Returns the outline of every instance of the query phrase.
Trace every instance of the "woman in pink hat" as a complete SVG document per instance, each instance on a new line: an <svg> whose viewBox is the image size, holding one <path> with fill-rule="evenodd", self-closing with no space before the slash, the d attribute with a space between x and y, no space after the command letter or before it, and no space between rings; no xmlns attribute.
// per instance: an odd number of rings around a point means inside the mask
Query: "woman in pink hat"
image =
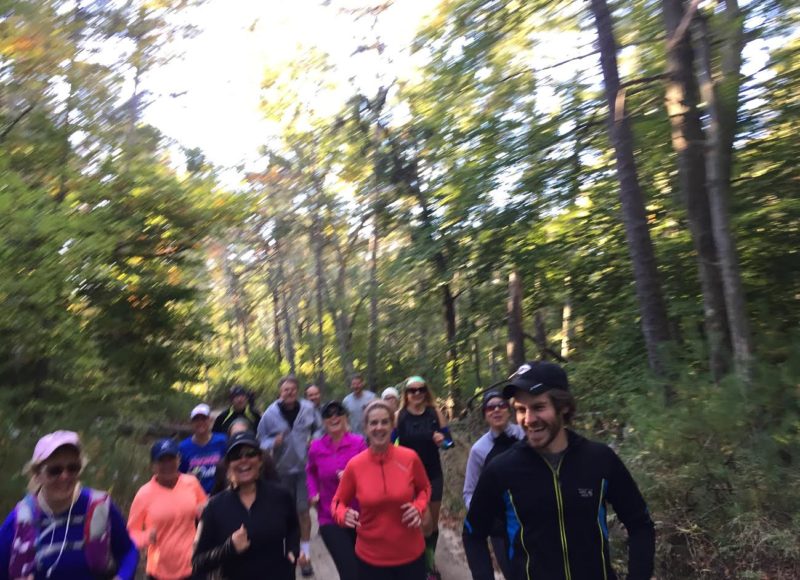
<svg viewBox="0 0 800 580"><path fill-rule="evenodd" d="M31 491L14 508L0 528L0 580L94 580L98 578L133 580L138 562L138 552L128 534L124 520L107 493L80 486L79 478L83 467L80 439L76 433L69 431L57 431L40 438L28 466Z"/></svg>

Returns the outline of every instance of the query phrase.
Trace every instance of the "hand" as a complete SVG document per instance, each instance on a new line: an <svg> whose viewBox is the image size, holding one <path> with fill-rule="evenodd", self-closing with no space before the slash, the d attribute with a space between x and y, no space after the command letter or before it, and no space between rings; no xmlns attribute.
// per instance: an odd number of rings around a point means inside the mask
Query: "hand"
<svg viewBox="0 0 800 580"><path fill-rule="evenodd" d="M250 547L250 542L247 531L243 524L232 534L231 539L235 550L237 554L243 553L245 551Z"/></svg>
<svg viewBox="0 0 800 580"><path fill-rule="evenodd" d="M311 507L315 507L316 508L318 507L319 499L320 499L319 494L317 494L309 499L309 503Z"/></svg>
<svg viewBox="0 0 800 580"><path fill-rule="evenodd" d="M436 445L440 447L444 441L445 440L445 436L441 433L439 431L435 431L433 434L433 441Z"/></svg>
<svg viewBox="0 0 800 580"><path fill-rule="evenodd" d="M352 508L348 508L345 514L344 525L350 528L355 528L361 525L359 519L360 513Z"/></svg>
<svg viewBox="0 0 800 580"><path fill-rule="evenodd" d="M294 564L296 560L295 556L294 556L293 552L289 551L286 555L287 559L289 560L291 564Z"/></svg>
<svg viewBox="0 0 800 580"><path fill-rule="evenodd" d="M403 511L402 518L401 517L402 523L411 528L416 528L420 527L422 520L420 513L411 503L405 503L400 507Z"/></svg>
<svg viewBox="0 0 800 580"><path fill-rule="evenodd" d="M344 472L343 470L337 470L336 473L338 479L341 480Z"/></svg>
<svg viewBox="0 0 800 580"><path fill-rule="evenodd" d="M153 546L156 542L157 536L156 530L155 529L151 529L148 536L148 544Z"/></svg>
<svg viewBox="0 0 800 580"><path fill-rule="evenodd" d="M278 433L280 434L276 435L274 440L273 447L278 447L282 445L283 444L283 440L284 434L282 433Z"/></svg>
<svg viewBox="0 0 800 580"><path fill-rule="evenodd" d="M301 552L298 559L298 564L302 567L306 566L310 563L308 556L301 551Z"/></svg>

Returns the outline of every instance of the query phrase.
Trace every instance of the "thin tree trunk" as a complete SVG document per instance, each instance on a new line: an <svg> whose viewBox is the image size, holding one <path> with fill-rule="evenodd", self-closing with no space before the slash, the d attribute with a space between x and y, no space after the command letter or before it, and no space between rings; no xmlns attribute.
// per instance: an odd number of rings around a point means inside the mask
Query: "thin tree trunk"
<svg viewBox="0 0 800 580"><path fill-rule="evenodd" d="M522 305L523 295L522 280L518 271L514 269L509 276L507 309L508 325L507 358L510 370L512 373L525 362L524 331Z"/></svg>
<svg viewBox="0 0 800 580"><path fill-rule="evenodd" d="M315 298L316 304L317 348L317 362L316 381L319 386L325 387L324 348L324 283L325 285L322 258L322 241L318 238L321 234L316 230L312 235L312 239L314 253L316 282L316 294Z"/></svg>
<svg viewBox="0 0 800 580"><path fill-rule="evenodd" d="M476 383L476 387L482 385L481 369L481 365L480 361L481 355L479 335L476 333L473 339L473 356L475 375Z"/></svg>
<svg viewBox="0 0 800 580"><path fill-rule="evenodd" d="M270 282L270 289L272 297L273 321L273 351L279 364L283 361L283 352L280 325L280 314L281 310L280 305L280 298L278 288L273 275L273 281Z"/></svg>
<svg viewBox="0 0 800 580"><path fill-rule="evenodd" d="M667 62L669 78L666 90L665 102L672 128L672 144L677 155L679 181L693 243L696 253L703 300L705 327L709 349L709 364L712 376L716 382L727 372L730 348L730 340L722 281L712 224L707 186L704 145L705 138L698 108L698 89L694 74L694 56L689 35L680 32L680 26L685 14L683 0L661 0L667 36L668 52Z"/></svg>
<svg viewBox="0 0 800 580"><path fill-rule="evenodd" d="M534 334L533 338L539 352L540 359L547 359L548 355L549 347L547 339L547 332L544 320L540 310L536 310L534 313Z"/></svg>
<svg viewBox="0 0 800 580"><path fill-rule="evenodd" d="M560 352L562 359L569 359L571 353L570 351L574 336L574 327L572 319L573 314L572 309L571 276L567 275L564 282L566 291L566 297L562 309L561 342L561 347Z"/></svg>
<svg viewBox="0 0 800 580"><path fill-rule="evenodd" d="M453 294L449 283L444 283L441 288L442 292L442 305L444 314L447 346L447 363L448 390L450 394L454 399L458 400L458 387L459 367L457 337L457 327L455 302L456 298Z"/></svg>
<svg viewBox="0 0 800 580"><path fill-rule="evenodd" d="M709 113L708 138L706 161L713 232L719 255L726 306L737 375L746 381L750 381L753 348L737 250L733 237L730 219L729 200L731 193L731 178L733 158L733 144L736 132L741 76L741 52L744 46L743 29L743 17L735 0L726 0L724 14L719 16L723 21L724 31L720 55L721 69L719 84L715 83L712 67L711 48L713 44L706 17L700 13L694 20L693 31L698 52L701 92Z"/></svg>
<svg viewBox="0 0 800 580"><path fill-rule="evenodd" d="M624 108L624 94L621 90L617 62L617 47L613 32L612 18L606 0L591 0L591 7L596 23L606 99L609 107L609 126L610 140L614 148L626 237L633 268L635 286L641 314L642 327L650 368L658 375L664 376L667 371L666 354L664 350L670 339L667 312L659 278L655 256L648 226L643 194L639 183L633 148L633 134ZM667 385L665 389L668 400L672 397L671 388Z"/></svg>
<svg viewBox="0 0 800 580"><path fill-rule="evenodd" d="M493 383L497 381L499 376L498 352L502 347L499 346L499 340L497 327L493 326L491 329L491 347L489 353L489 363L491 378L491 382Z"/></svg>
<svg viewBox="0 0 800 580"><path fill-rule="evenodd" d="M369 339L367 359L367 383L370 389L374 390L377 386L377 364L379 341L379 325L378 292L379 287L377 274L378 270L377 264L379 241L380 241L379 220L380 216L376 213L373 219L373 229L370 241L370 306L369 329Z"/></svg>
<svg viewBox="0 0 800 580"><path fill-rule="evenodd" d="M296 374L296 366L295 349L292 331L292 323L290 314L286 287L287 283L284 271L283 262L282 249L276 239L275 257L277 268L277 282L279 290L280 308L281 318L283 322L284 334L284 341L286 357L292 374Z"/></svg>

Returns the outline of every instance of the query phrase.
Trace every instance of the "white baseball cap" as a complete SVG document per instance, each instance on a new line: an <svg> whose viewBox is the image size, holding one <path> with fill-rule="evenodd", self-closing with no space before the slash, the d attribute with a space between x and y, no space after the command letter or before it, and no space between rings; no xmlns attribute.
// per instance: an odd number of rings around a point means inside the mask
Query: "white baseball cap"
<svg viewBox="0 0 800 580"><path fill-rule="evenodd" d="M193 408L190 414L190 419L193 419L197 416L201 416L210 417L211 411L210 406L202 402Z"/></svg>
<svg viewBox="0 0 800 580"><path fill-rule="evenodd" d="M397 389L393 387L387 387L382 393L381 399L386 399L390 397L392 397L396 399L399 399L399 393Z"/></svg>

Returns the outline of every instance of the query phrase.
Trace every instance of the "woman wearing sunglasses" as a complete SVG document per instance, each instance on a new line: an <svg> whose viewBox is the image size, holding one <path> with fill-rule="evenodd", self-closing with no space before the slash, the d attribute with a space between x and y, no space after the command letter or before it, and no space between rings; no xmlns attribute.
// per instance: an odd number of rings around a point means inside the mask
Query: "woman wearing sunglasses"
<svg viewBox="0 0 800 580"><path fill-rule="evenodd" d="M147 550L147 563L146 570L149 580L182 580L190 578L192 573L191 557L197 528L197 519L207 501L206 495L197 477L179 472L179 445L174 439L161 439L151 447L151 465L153 477L139 489L133 500L129 514L128 529L137 547Z"/></svg>
<svg viewBox="0 0 800 580"><path fill-rule="evenodd" d="M19 502L0 528L0 580L10 579L89 580L100 578L113 578L121 580L133 580L138 562L138 552L127 532L123 518L107 493L80 486L79 478L84 464L79 436L72 431L56 431L41 438L37 443L27 470L30 477L29 494Z"/></svg>
<svg viewBox="0 0 800 580"><path fill-rule="evenodd" d="M439 453L439 448L450 448L453 443L446 421L435 405L434 393L421 376L411 376L406 382L400 409L397 414L397 423L396 434L399 445L413 449L419 455L430 481L432 490L428 516L425 523L425 542L426 568L429 580L440 578L435 563L435 553L438 540L438 523L443 491L443 473Z"/></svg>
<svg viewBox="0 0 800 580"><path fill-rule="evenodd" d="M421 529L422 521L430 496L430 484L421 461L412 450L393 445L391 440L394 418L388 404L382 400L375 400L367 405L364 414L364 424L369 448L350 460L345 468L331 506L335 521L340 525L356 530L356 551L359 580L424 580L426 575L424 554L425 542ZM351 506L354 499L359 503L358 507Z"/></svg>
<svg viewBox="0 0 800 580"><path fill-rule="evenodd" d="M334 521L331 512L331 503L345 468L350 459L366 449L364 437L349 432L348 412L339 401L330 401L322 407L321 412L325 433L322 438L312 441L309 451L306 467L308 495L311 505L316 507L319 525L319 532L333 560L339 574L340 580L356 580L358 576L355 553L356 534L354 529L340 527Z"/></svg>
<svg viewBox="0 0 800 580"><path fill-rule="evenodd" d="M509 403L499 391L489 391L484 395L481 408L489 429L470 449L467 465L463 491L463 497L465 504L468 509L480 475L487 464L495 457L508 449L518 441L524 439L524 430L518 425L510 422L511 414ZM508 556L508 549L505 530L502 521L498 521L490 537L493 550L504 576L508 579L514 578Z"/></svg>
<svg viewBox="0 0 800 580"><path fill-rule="evenodd" d="M292 580L295 576L295 556L299 548L299 523L290 492L274 482L261 478L262 452L254 435L249 432L240 432L230 438L226 453L227 470L232 486L212 497L201 517L199 537L192 562L195 573L205 573L220 569L225 580L249 580L268 577L275 580Z"/></svg>

